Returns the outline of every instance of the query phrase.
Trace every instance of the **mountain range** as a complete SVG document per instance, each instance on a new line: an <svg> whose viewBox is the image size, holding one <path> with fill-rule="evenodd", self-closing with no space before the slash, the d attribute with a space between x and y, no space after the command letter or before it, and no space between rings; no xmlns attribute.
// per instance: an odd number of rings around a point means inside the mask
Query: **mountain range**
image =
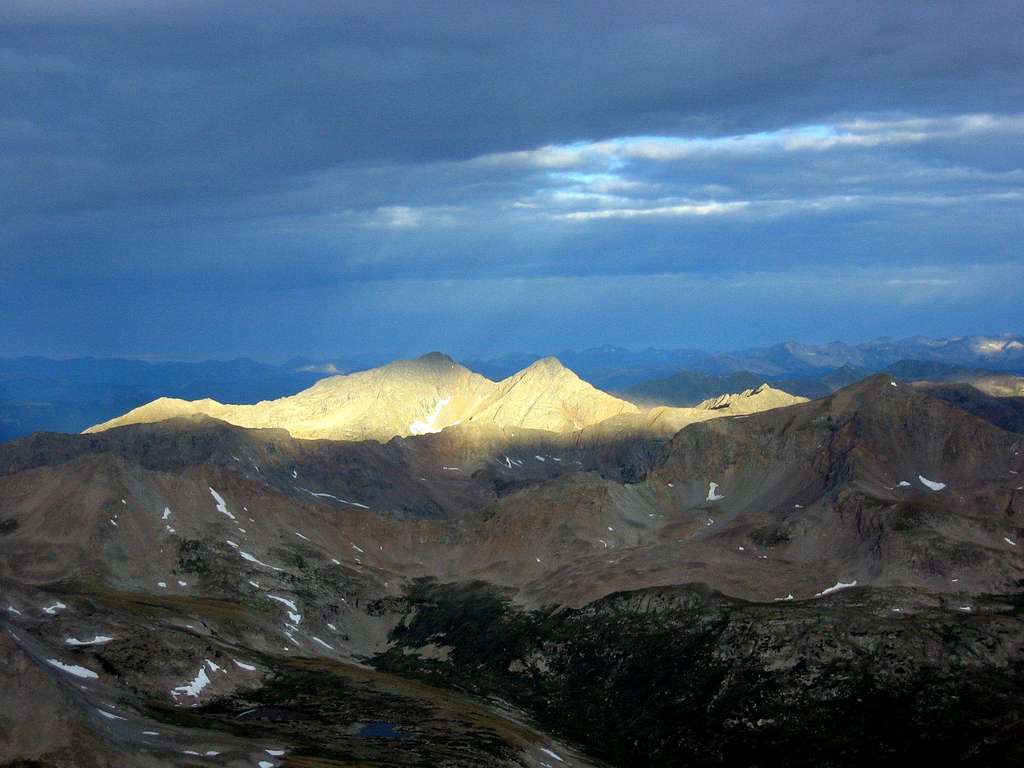
<svg viewBox="0 0 1024 768"><path fill-rule="evenodd" d="M1024 755L1019 713L1024 710L1024 557L1024 435L1007 420L1015 401L960 384L915 382L875 374L809 402L764 385L687 408L641 408L592 387L552 358L494 382L438 354L320 381L298 394L250 407L163 400L84 435L37 433L0 446L0 743L14 765L671 766L903 764L910 759L978 766L1019 764Z"/></svg>
<svg viewBox="0 0 1024 768"><path fill-rule="evenodd" d="M995 336L978 336L936 340L919 337L900 341L880 340L854 345L838 343L816 346L793 342L739 352L715 354L693 350L633 350L612 346L562 351L556 357L593 386L641 405L691 405L725 392L736 392L768 382L781 390L808 397L821 396L872 373L890 369L902 361L929 362L964 371L1024 374L1020 335ZM93 358L58 360L36 357L0 359L0 442L41 430L77 432L114 418L162 396L192 400L209 398L221 402L248 404L285 397L306 388L325 376L357 372L382 365L394 357L378 353L322 359L296 357L276 366L247 360L180 363ZM503 380L546 356L541 354L518 354L487 358L466 358L466 367L493 380ZM696 392L674 393L653 403L644 388L646 382L667 379L679 374L710 377L709 385Z"/></svg>
<svg viewBox="0 0 1024 768"><path fill-rule="evenodd" d="M797 395L813 398L824 396L875 373L884 372L892 378L903 382L958 383L967 384L994 397L1024 396L1024 377L1008 373L999 373L983 369L974 369L941 363L912 360L901 360L884 366L880 371L845 365L837 369L826 369L814 376L789 379L773 379L772 383L779 388ZM620 393L622 397L640 405L689 406L722 392L728 392L756 386L765 380L764 376L744 370L725 374L711 374L683 371L669 377L642 382Z"/></svg>
<svg viewBox="0 0 1024 768"><path fill-rule="evenodd" d="M765 386L682 408L658 408L648 412L591 386L554 358L544 358L497 383L467 369L442 353L431 353L410 361L399 361L366 371L329 377L295 395L253 405L225 405L209 399L195 401L161 398L109 421L89 428L86 432L97 432L130 424L155 422L177 417L208 416L243 427L286 429L294 438L350 440L380 440L440 432L446 428L462 426L463 431L492 431L539 430L566 435L612 423L608 428L672 433L687 423L741 413L749 413L804 400Z"/></svg>
<svg viewBox="0 0 1024 768"><path fill-rule="evenodd" d="M961 367L1024 373L1024 334L1005 334L1000 336L965 336L937 339L920 336L901 339L883 338L856 344L837 342L816 345L790 341L770 346L723 353L712 353L689 349L667 350L649 348L638 351L608 345L580 351L567 350L556 355L567 365L596 386L611 391L625 390L646 380L665 377L681 371L722 376L744 370L768 380L815 378L828 371L846 367L872 373L904 360L931 362ZM505 376L538 358L536 354L514 354L495 358L466 360L469 367L491 377Z"/></svg>

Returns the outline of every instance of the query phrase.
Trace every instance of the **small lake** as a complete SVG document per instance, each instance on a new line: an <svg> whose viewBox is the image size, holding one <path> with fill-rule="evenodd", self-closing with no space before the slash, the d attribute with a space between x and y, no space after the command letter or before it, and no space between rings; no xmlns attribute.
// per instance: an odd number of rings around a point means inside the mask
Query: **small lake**
<svg viewBox="0 0 1024 768"><path fill-rule="evenodd" d="M368 723L361 728L357 735L364 738L405 739L411 739L415 736L400 731L395 723L379 721Z"/></svg>

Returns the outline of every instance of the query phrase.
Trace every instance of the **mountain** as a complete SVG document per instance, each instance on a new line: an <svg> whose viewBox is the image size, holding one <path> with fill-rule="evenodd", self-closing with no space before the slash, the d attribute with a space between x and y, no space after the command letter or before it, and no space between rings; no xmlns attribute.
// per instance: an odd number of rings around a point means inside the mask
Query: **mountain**
<svg viewBox="0 0 1024 768"><path fill-rule="evenodd" d="M686 349L669 350L652 348L634 350L608 345L579 351L567 350L557 353L560 360L596 386L609 391L627 390L646 381L667 378L682 371L715 377L749 373L763 381L789 382L795 379L816 379L826 372L845 368L861 372L859 377L884 370L902 360L939 363L945 365L1008 372L1024 373L1024 336L1016 333L999 336L964 336L937 340L921 336L897 340L885 338L854 344L835 341L824 344L812 344L790 341L766 347L717 353ZM505 377L542 357L536 354L514 354L488 359L475 358L466 362L470 368L490 377ZM742 381L726 386L731 390L745 388ZM821 393L801 392L810 397Z"/></svg>
<svg viewBox="0 0 1024 768"><path fill-rule="evenodd" d="M612 345L558 352L558 359L592 385L642 406L653 404L691 406L708 397L755 387L764 381L793 394L818 398L876 371L891 371L903 361L921 366L914 379L940 380L923 368L924 364L975 371L984 370L991 376L1024 372L1024 336L1010 335L930 339L919 337L900 340L882 339L854 345L837 342L825 345L790 343L716 355L691 349L628 349ZM0 359L0 442L41 430L74 432L108 421L162 396L186 400L210 399L222 403L253 404L294 394L326 376L346 374L378 367L394 357L378 352L322 358L296 357L278 366L246 360L183 363L89 358L58 360L36 357ZM466 367L494 381L508 378L545 356L540 354L517 354L467 360ZM644 393L645 383L682 374L709 378L681 385L679 393Z"/></svg>
<svg viewBox="0 0 1024 768"><path fill-rule="evenodd" d="M565 349L553 355L565 365L596 386L605 390L615 390L624 389L638 382L660 376L664 376L689 366L706 357L708 353L687 349L663 349L649 348L641 350L633 350L611 344L580 350ZM516 353L492 358L472 358L466 361L466 365L473 370L494 379L506 378L549 355L530 353Z"/></svg>
<svg viewBox="0 0 1024 768"><path fill-rule="evenodd" d="M718 393L735 391L745 387L753 387L766 378L750 371L739 371L728 374L707 374L689 371L681 371L669 377L642 382L620 393L623 398L642 406L689 406ZM904 359L883 367L882 371L899 382L953 382L969 384L996 397L1024 394L1024 377L942 363ZM806 378L784 379L770 379L776 387L792 394L810 398L822 397L862 379L877 371L844 365L834 369L826 369Z"/></svg>
<svg viewBox="0 0 1024 768"><path fill-rule="evenodd" d="M980 367L992 370L1021 372L1024 368L1024 335L1007 334L999 337L974 336L933 339L921 336L898 340L880 339L853 345L839 342L817 345L788 342L772 346L724 354L709 355L688 368L705 373L726 373L744 370L775 378L806 377L825 370L847 367L873 372L884 370L888 366L904 359L968 367Z"/></svg>
<svg viewBox="0 0 1024 768"><path fill-rule="evenodd" d="M572 434L504 426L493 410L510 397L511 421L574 419L559 405L585 385L549 360L516 380L485 385L438 355L373 374L372 382L421 378L481 398L482 422L378 443L297 439L282 429L246 429L198 414L82 435L38 434L0 446L0 720L5 758L55 766L184 764L557 765L897 765L913 759L978 766L1018 764L1024 756L1017 715L1024 707L1024 622L1020 622L1024 494L1022 438L921 389L876 375L819 400L691 423L670 437L623 433L611 463L603 427L643 415L626 411ZM774 396L764 388L706 404L709 414ZM595 419L610 402L597 397Z"/></svg>
<svg viewBox="0 0 1024 768"><path fill-rule="evenodd" d="M975 415L992 423L1007 431L1024 433L1024 396L1015 396L1002 394L995 396L979 388L979 381L972 384L958 382L940 383L922 382L914 386L931 396L942 399L954 405L959 409ZM1004 392L1008 389L998 385L994 387L997 392Z"/></svg>
<svg viewBox="0 0 1024 768"><path fill-rule="evenodd" d="M626 399L638 404L673 406L691 406L724 392L732 392L755 388L764 382L763 377L749 371L739 371L731 374L716 375L682 371L665 378L645 381L626 389L622 394Z"/></svg>
<svg viewBox="0 0 1024 768"><path fill-rule="evenodd" d="M609 418L590 427L584 433L600 435L600 439L617 438L628 432L632 437L653 436L670 437L686 425L719 418L742 416L805 402L807 398L796 396L762 383L755 388L747 389L737 393L728 393L708 398L691 407L676 407L656 406L644 411L632 412Z"/></svg>
<svg viewBox="0 0 1024 768"><path fill-rule="evenodd" d="M314 438L387 440L396 435L420 434L435 431L469 417L494 390L495 384L459 365L444 355L432 353L412 361L399 361L366 371L325 378L298 394L253 405L225 405L209 399L191 402L168 398L161 398L88 430L93 432L133 423L147 423L180 416L207 415L238 425L255 428L272 427L284 428L297 437Z"/></svg>
<svg viewBox="0 0 1024 768"><path fill-rule="evenodd" d="M400 361L367 371L326 378L296 395L254 405L224 405L208 399L190 402L163 397L86 431L92 433L136 423L150 423L171 418L204 415L249 428L283 428L295 437L387 441L393 437L432 433L461 424L476 433L483 429L508 430L540 430L564 434L591 427L613 417L640 415L640 408L594 388L554 358L545 358L499 382L490 381L437 352L412 361ZM709 405L696 414L673 413L675 429L690 420L708 417ZM761 398L748 401L748 407L776 407L784 401Z"/></svg>
<svg viewBox="0 0 1024 768"><path fill-rule="evenodd" d="M563 433L575 431L624 413L637 413L639 408L596 389L551 356L535 362L527 368L498 383L493 392L467 420L472 424L492 424L499 427L514 427L544 430Z"/></svg>

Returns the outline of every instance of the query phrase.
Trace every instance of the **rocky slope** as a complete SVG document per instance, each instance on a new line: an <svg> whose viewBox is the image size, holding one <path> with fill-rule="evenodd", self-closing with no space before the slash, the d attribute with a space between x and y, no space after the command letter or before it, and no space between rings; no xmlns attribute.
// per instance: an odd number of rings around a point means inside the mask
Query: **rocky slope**
<svg viewBox="0 0 1024 768"><path fill-rule="evenodd" d="M952 755L970 765L1009 765L1019 760L1022 675L1020 603L1024 501L1024 439L915 388L875 376L825 399L693 423L671 437L497 428L490 421L387 442L298 440L282 430L246 429L198 416L75 436L40 434L0 448L0 755L52 765L591 765L750 764L892 764L916 755ZM562 385L580 386L558 376L540 412L548 414Z"/></svg>

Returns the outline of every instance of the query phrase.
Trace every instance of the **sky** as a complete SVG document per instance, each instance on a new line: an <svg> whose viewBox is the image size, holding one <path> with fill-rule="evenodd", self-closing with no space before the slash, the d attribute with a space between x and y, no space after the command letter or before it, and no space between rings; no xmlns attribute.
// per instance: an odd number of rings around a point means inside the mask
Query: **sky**
<svg viewBox="0 0 1024 768"><path fill-rule="evenodd" d="M396 2L4 0L0 12L0 354L131 356L168 359L328 357L385 350L406 356L437 348L462 357L604 345L725 350L795 339L810 342L894 336L1019 332L1024 329L1024 8L1020 1L614 2Z"/></svg>

